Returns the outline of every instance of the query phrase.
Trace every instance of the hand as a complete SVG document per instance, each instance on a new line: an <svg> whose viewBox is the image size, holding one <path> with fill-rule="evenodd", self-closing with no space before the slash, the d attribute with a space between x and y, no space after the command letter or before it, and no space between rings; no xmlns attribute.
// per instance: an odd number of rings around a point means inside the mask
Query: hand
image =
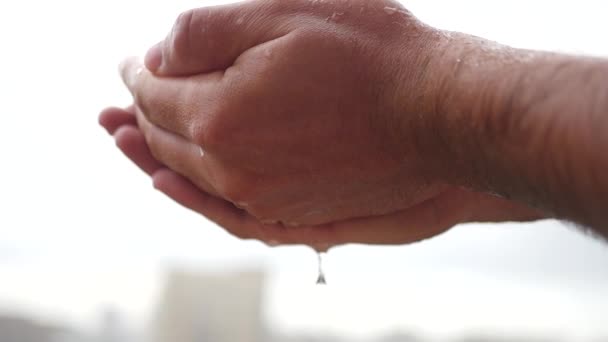
<svg viewBox="0 0 608 342"><path fill-rule="evenodd" d="M181 16L169 37L148 58L148 66L156 71L156 76L131 59L125 63L122 75L133 93L138 107L149 122L164 129L150 129L149 144L156 157L206 191L228 200L263 222L281 222L289 226L316 225L354 218L390 214L419 204L451 189L431 168L435 157L417 149L416 132L400 133L409 140L396 143L392 130L404 105L396 100L397 92L402 90L400 79L405 72L417 88L423 87L428 59L438 54L434 30L419 22L397 3L386 1L319 2L301 1L251 1L235 5L192 10ZM412 109L406 116L417 117L420 113L419 97L404 106Z"/></svg>
<svg viewBox="0 0 608 342"><path fill-rule="evenodd" d="M428 89L438 81L432 77L431 66L440 65L441 46L438 32L420 23L397 4L390 2L350 2L350 6L328 2L301 9L296 2L251 1L243 4L195 10L181 16L169 37L148 55L147 66L157 74L150 73L132 60L125 64L123 75L136 100L139 124L154 157L217 199L189 188L188 201L184 197L187 182L172 172L170 186L161 181L158 186L179 201L226 226L223 220L229 213L242 216L246 212L247 222L270 236L281 235L270 228L300 236L302 241L390 243L410 242L416 236L426 237L468 220L539 218L538 212L515 204L448 185L436 169L437 157L420 145L419 136L433 132L420 114L437 100ZM191 198L218 200L226 209L227 200L244 210L229 206L219 217L195 206ZM260 225L259 221L311 226L314 234L303 228L287 229L278 224ZM411 124L411 131L400 131L396 140L395 126L402 127L403 115ZM397 97L405 88L413 91L409 102ZM408 221L417 223L415 230L404 229ZM361 222L364 233L357 233L356 222ZM255 229L244 229L256 238ZM138 154L130 154L133 159L144 158ZM235 231L234 220L227 229ZM201 157L200 146L206 154Z"/></svg>
<svg viewBox="0 0 608 342"><path fill-rule="evenodd" d="M301 244L308 245L320 251L326 250L334 246L350 243L373 244L401 244L410 243L433 237L444 232L458 223L512 220L523 221L541 219L543 214L519 204L492 196L460 189L429 200L412 208L388 215L348 220L324 225L293 228L287 228L279 224L271 225L263 224L243 210L235 207L229 202L203 192L188 180L159 162L151 154L142 131L138 128L134 106L126 109L108 108L100 114L100 123L108 132L114 136L118 147L145 172L151 176L156 188L183 206L203 215L223 227L230 233L242 239L257 239L270 245Z"/></svg>

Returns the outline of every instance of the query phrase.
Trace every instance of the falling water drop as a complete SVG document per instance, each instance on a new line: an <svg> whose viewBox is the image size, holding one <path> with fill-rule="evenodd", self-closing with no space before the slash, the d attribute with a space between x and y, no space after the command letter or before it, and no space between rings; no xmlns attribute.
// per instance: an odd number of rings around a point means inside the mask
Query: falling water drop
<svg viewBox="0 0 608 342"><path fill-rule="evenodd" d="M317 252L318 260L318 277L316 283L318 285L325 285L327 284L323 267L323 258L325 254L321 252Z"/></svg>

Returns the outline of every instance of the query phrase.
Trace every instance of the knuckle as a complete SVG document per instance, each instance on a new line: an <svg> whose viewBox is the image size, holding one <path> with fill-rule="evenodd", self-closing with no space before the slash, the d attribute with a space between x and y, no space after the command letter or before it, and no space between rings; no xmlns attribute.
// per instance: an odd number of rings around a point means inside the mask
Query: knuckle
<svg viewBox="0 0 608 342"><path fill-rule="evenodd" d="M178 60L184 56L187 56L191 49L196 38L195 34L198 31L196 26L199 22L198 17L199 19L204 9L192 9L181 13L176 20L170 35L168 50L168 53L170 57Z"/></svg>
<svg viewBox="0 0 608 342"><path fill-rule="evenodd" d="M232 137L230 125L230 110L224 105L220 103L217 103L208 109L204 119L199 120L191 125L191 131L190 133L194 141L210 151L218 151L222 149L222 147L231 145L230 139ZM222 103L227 101L218 101Z"/></svg>
<svg viewBox="0 0 608 342"><path fill-rule="evenodd" d="M199 122L193 122L188 129L190 129L189 134L193 143L201 147L206 151L210 151L210 145L207 130L204 125Z"/></svg>
<svg viewBox="0 0 608 342"><path fill-rule="evenodd" d="M218 146L222 145L221 142L224 131L220 128L213 122L215 120L197 120L191 123L190 128L190 136L192 137L192 141L199 146L201 146L205 151L214 152L218 152Z"/></svg>

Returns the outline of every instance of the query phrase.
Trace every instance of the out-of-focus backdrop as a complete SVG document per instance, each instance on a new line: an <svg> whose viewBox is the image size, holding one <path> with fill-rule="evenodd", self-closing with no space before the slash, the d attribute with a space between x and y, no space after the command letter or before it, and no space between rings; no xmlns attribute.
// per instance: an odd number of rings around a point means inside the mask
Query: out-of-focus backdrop
<svg viewBox="0 0 608 342"><path fill-rule="evenodd" d="M578 232L578 228L551 221L524 225L464 225L426 243L396 247L345 246L331 251L326 259L327 287L314 286L317 268L314 251L301 247L271 249L259 243L238 241L204 219L181 208L152 189L150 181L116 150L111 139L97 124L97 113L107 105L127 105L130 100L117 75L117 63L126 55L143 54L147 47L164 37L180 11L221 1L168 1L5 0L0 3L0 88L0 342L81 342L179 341L183 342L336 341L608 341L608 245ZM520 47L607 56L608 2L602 0L496 1L408 0L405 5L426 22L443 28L464 31Z"/></svg>

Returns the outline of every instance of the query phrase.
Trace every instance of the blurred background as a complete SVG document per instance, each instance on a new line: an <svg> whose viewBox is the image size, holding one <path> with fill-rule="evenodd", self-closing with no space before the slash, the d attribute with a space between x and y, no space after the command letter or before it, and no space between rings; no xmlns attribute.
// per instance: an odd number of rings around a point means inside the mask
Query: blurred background
<svg viewBox="0 0 608 342"><path fill-rule="evenodd" d="M115 1L7 0L0 2L1 71L0 180L0 342L150 342L366 341L608 341L608 244L581 233L576 227L553 221L532 224L464 225L432 240L409 246L387 247L345 246L332 250L325 259L328 286L315 286L317 263L315 252L305 247L268 248L260 243L239 241L199 216L182 209L152 189L150 181L114 148L112 139L97 125L97 113L106 106L129 104L129 96L118 78L117 65L124 56L143 54L148 47L165 36L179 12L188 8L220 3L220 1L134 0ZM405 5L423 20L438 27L467 32L520 47L607 56L608 3L602 0L554 1L408 0Z"/></svg>

